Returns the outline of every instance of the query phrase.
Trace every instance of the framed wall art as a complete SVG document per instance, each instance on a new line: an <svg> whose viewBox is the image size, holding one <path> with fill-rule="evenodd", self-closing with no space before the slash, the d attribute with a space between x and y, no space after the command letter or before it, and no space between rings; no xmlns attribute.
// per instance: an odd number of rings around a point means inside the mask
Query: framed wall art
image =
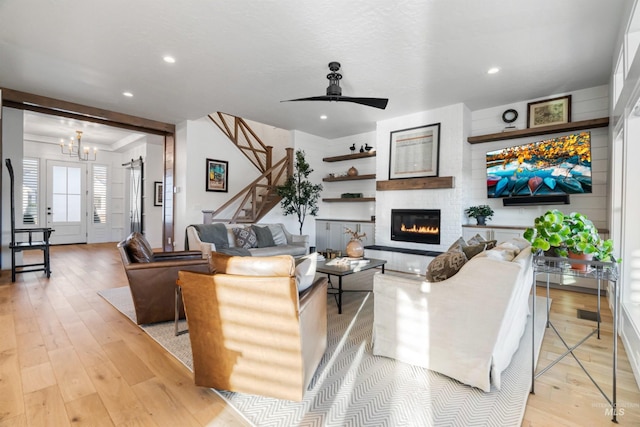
<svg viewBox="0 0 640 427"><path fill-rule="evenodd" d="M423 126L390 132L390 146L389 179L396 179L420 177L438 177L439 157L440 123Z"/></svg>
<svg viewBox="0 0 640 427"><path fill-rule="evenodd" d="M221 192L228 192L228 163L227 161L211 159L206 159L206 191Z"/></svg>
<svg viewBox="0 0 640 427"><path fill-rule="evenodd" d="M163 204L163 183L161 182L156 182L158 181L154 182L154 206L162 206Z"/></svg>
<svg viewBox="0 0 640 427"><path fill-rule="evenodd" d="M561 124L571 122L571 95L527 103L527 128L533 128Z"/></svg>

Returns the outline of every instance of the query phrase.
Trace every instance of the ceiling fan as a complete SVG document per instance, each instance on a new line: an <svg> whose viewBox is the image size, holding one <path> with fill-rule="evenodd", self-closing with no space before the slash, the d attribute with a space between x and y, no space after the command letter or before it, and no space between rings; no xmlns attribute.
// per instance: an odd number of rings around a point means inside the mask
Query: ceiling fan
<svg viewBox="0 0 640 427"><path fill-rule="evenodd" d="M350 102L372 107L381 109L385 109L389 100L385 98L353 97L342 96L342 91L339 83L342 78L342 74L339 73L340 67L340 63L334 61L327 64L331 72L326 76L330 83L326 90L326 96L316 96L282 101L280 102L301 101L325 101Z"/></svg>

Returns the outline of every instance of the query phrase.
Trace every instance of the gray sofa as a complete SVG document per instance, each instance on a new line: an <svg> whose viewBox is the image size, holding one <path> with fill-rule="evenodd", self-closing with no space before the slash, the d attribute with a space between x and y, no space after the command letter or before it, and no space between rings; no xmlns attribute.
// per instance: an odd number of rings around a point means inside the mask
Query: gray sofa
<svg viewBox="0 0 640 427"><path fill-rule="evenodd" d="M290 255L294 257L300 257L308 254L309 244L309 235L294 235L288 232L282 223L269 224L238 224L216 223L213 224L201 224L188 226L186 230L186 248L193 250L203 250L203 243L210 246L204 249L214 251L235 255L267 256L282 255ZM265 246L265 241L258 236L258 246L245 249L240 248L237 243L237 237L232 229L248 229L253 226L258 227L264 232L269 231L274 242L269 241L268 246ZM222 225L226 228L226 232L219 233Z"/></svg>

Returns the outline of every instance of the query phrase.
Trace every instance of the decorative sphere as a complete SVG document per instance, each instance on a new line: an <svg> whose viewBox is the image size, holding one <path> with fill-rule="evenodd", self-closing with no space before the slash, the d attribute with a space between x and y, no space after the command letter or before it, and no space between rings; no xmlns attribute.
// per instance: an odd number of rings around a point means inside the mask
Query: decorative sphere
<svg viewBox="0 0 640 427"><path fill-rule="evenodd" d="M346 252L347 256L354 258L358 258L363 257L364 253L364 247L361 241L359 240L353 239L347 244L346 248Z"/></svg>
<svg viewBox="0 0 640 427"><path fill-rule="evenodd" d="M356 176L358 175L358 171L354 166L350 167L347 173L348 173L348 176Z"/></svg>

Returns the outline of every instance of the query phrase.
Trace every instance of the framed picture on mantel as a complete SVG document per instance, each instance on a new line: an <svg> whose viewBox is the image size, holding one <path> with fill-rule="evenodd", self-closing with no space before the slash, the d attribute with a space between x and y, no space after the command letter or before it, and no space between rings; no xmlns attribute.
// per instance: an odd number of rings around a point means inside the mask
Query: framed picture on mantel
<svg viewBox="0 0 640 427"><path fill-rule="evenodd" d="M527 128L534 128L558 124L562 124L571 122L571 95L528 103L527 112Z"/></svg>
<svg viewBox="0 0 640 427"><path fill-rule="evenodd" d="M397 179L421 177L437 177L439 164L439 145L440 123L437 123L429 125L405 129L391 132L390 139L390 150L389 179Z"/></svg>

